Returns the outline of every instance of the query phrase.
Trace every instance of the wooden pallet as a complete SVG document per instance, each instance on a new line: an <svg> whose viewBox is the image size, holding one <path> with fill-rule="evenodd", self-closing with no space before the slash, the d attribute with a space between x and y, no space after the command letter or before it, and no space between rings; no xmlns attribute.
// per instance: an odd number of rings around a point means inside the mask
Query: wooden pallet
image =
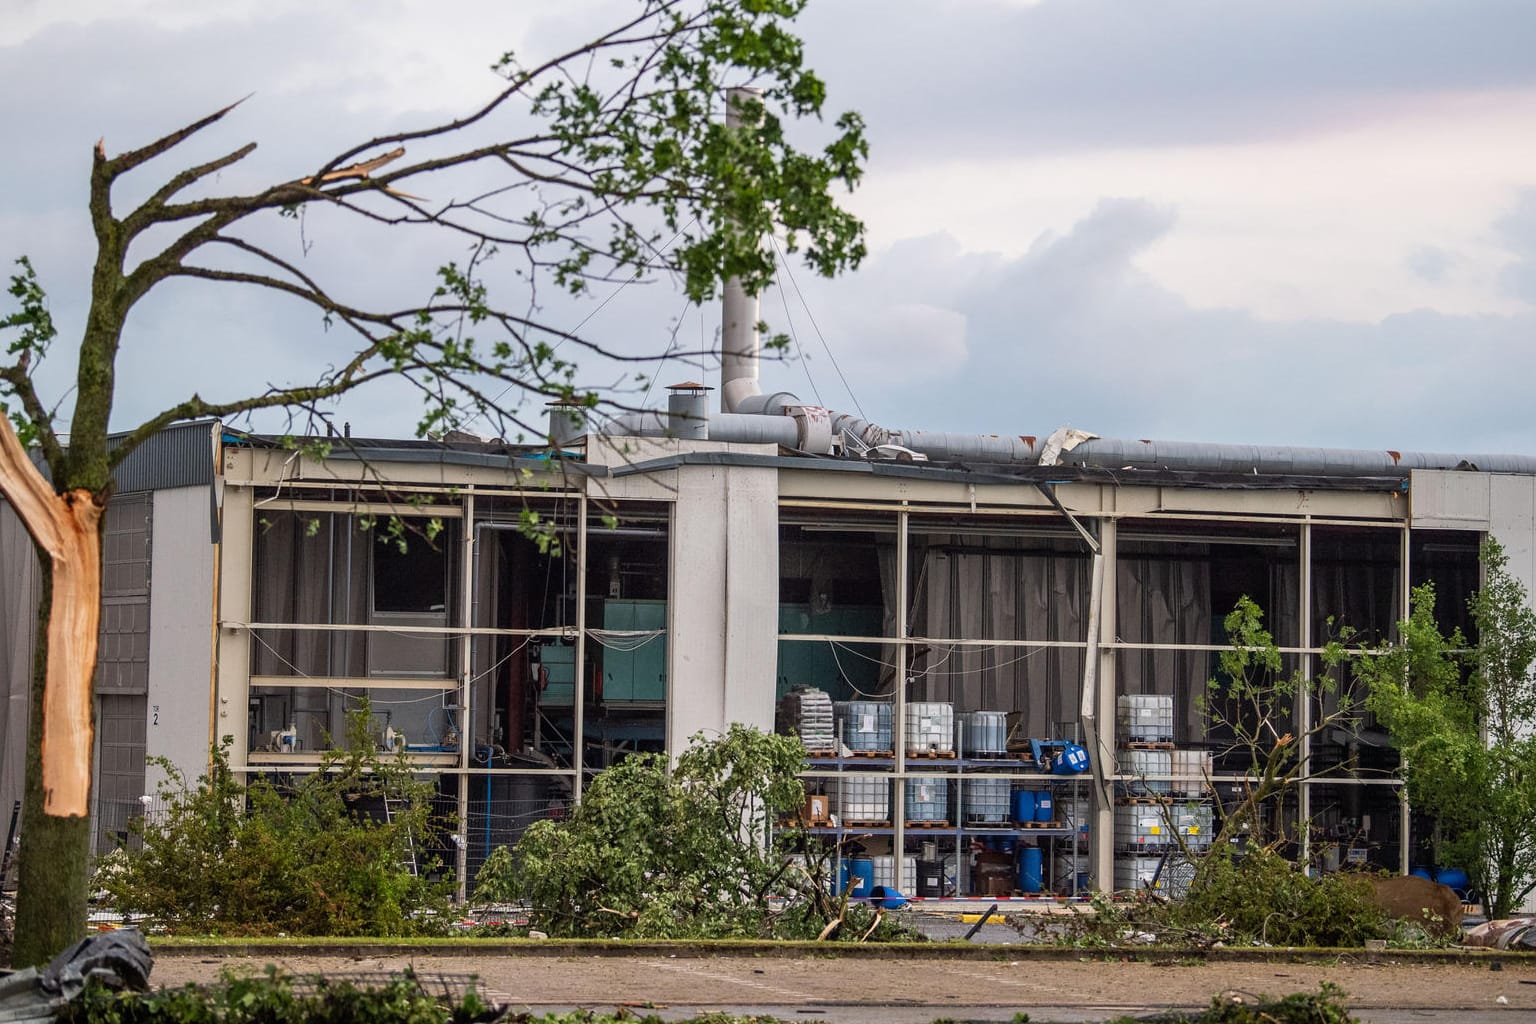
<svg viewBox="0 0 1536 1024"><path fill-rule="evenodd" d="M1122 745L1124 749L1135 750L1174 750L1177 746L1172 740L1166 741L1127 741Z"/></svg>
<svg viewBox="0 0 1536 1024"><path fill-rule="evenodd" d="M947 821L941 821L927 820L925 821L909 821L905 824L910 828L925 829L948 829L954 827Z"/></svg>
<svg viewBox="0 0 1536 1024"><path fill-rule="evenodd" d="M819 750L807 749L806 756L812 759L830 759L838 757L837 751L832 749L824 750Z"/></svg>
<svg viewBox="0 0 1536 1024"><path fill-rule="evenodd" d="M842 823L844 828L886 828L891 827L891 820L846 820Z"/></svg>
<svg viewBox="0 0 1536 1024"><path fill-rule="evenodd" d="M889 749L880 751L866 750L855 750L842 755L846 759L890 759L894 757L894 751Z"/></svg>
<svg viewBox="0 0 1536 1024"><path fill-rule="evenodd" d="M927 750L908 750L905 755L911 759L955 759L957 756L956 752L952 750L947 751Z"/></svg>
<svg viewBox="0 0 1536 1024"><path fill-rule="evenodd" d="M1022 829L1056 829L1068 827L1065 822L1052 820L1054 821L1044 822L1035 821L1029 822L1015 822L1016 827Z"/></svg>

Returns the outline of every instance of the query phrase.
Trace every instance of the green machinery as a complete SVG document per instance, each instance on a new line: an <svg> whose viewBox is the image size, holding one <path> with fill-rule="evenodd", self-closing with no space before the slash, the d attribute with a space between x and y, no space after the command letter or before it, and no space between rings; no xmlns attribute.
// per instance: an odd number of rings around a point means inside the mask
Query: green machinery
<svg viewBox="0 0 1536 1024"><path fill-rule="evenodd" d="M835 700L853 699L855 689L865 694L874 693L880 683L879 644L849 644L837 646L825 641L795 641L781 640L778 645L778 667L775 699L781 697L794 686L812 686L826 691ZM806 604L780 604L779 609L779 633L784 634L813 634L874 637L882 634L883 612L879 606L836 605L818 613Z"/></svg>

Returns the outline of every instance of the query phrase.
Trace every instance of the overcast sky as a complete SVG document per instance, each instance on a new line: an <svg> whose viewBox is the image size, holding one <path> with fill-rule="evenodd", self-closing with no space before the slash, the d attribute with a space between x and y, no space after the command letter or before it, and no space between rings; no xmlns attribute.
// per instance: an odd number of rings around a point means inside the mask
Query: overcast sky
<svg viewBox="0 0 1536 1024"><path fill-rule="evenodd" d="M871 254L861 271L829 283L798 269L795 288L763 296L764 318L797 336L804 358L765 369L766 383L894 427L1043 435L1064 424L1110 436L1536 455L1536 4L1523 0L813 0L801 24L811 63L829 84L831 111L856 108L867 118L872 151L864 185L848 202L867 221ZM229 182L289 180L350 143L466 110L497 86L486 66L507 48L528 54L593 35L633 7L625 0L493 0L432 4L387 0L0 0L0 262L29 253L49 291L62 335L44 383L65 404L93 256L84 199L92 145L103 135L110 153L134 147L250 92L255 95L213 133L206 156L255 139L261 147ZM178 285L146 301L129 322L116 426L125 427L196 390L213 399L312 374L326 340L314 315L261 295ZM713 338L718 310L691 310L663 282L617 294L583 328L641 353ZM429 249L312 226L306 259L368 294L415 293ZM416 415L387 389L342 406L356 434L410 434ZM661 384L714 371L696 364L650 367ZM592 308L549 306L574 328ZM583 382L600 384L613 370L593 367Z"/></svg>

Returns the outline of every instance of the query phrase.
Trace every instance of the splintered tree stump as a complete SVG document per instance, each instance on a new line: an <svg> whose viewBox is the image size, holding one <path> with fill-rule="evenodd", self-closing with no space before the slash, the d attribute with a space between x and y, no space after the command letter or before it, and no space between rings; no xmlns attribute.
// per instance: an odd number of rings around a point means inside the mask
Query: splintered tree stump
<svg viewBox="0 0 1536 1024"><path fill-rule="evenodd" d="M101 521L104 509L94 494L82 488L57 495L26 454L8 420L0 416L0 490L51 563L53 595L47 631L48 658L43 703L41 758L45 813L55 816L87 816L89 809L92 743L91 692L97 651L101 595Z"/></svg>

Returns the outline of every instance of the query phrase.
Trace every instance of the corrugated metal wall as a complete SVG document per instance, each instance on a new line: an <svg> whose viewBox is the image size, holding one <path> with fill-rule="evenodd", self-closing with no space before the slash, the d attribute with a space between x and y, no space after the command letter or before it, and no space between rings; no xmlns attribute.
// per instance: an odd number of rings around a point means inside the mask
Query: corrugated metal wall
<svg viewBox="0 0 1536 1024"><path fill-rule="evenodd" d="M169 427L146 440L117 467L112 476L118 494L191 486L210 483L213 477L213 455L212 440L215 421L197 421Z"/></svg>
<svg viewBox="0 0 1536 1024"><path fill-rule="evenodd" d="M149 654L151 497L150 493L115 496L108 507L104 537L103 610L97 674L98 713L97 850L111 849L114 835L139 808L145 785L145 752Z"/></svg>
<svg viewBox="0 0 1536 1024"><path fill-rule="evenodd" d="M40 582L35 548L19 519L8 505L0 500L0 570L4 573L5 585L0 587L0 673L0 748L0 820L0 829L5 828L15 801L21 799L23 790L28 704L36 616Z"/></svg>

